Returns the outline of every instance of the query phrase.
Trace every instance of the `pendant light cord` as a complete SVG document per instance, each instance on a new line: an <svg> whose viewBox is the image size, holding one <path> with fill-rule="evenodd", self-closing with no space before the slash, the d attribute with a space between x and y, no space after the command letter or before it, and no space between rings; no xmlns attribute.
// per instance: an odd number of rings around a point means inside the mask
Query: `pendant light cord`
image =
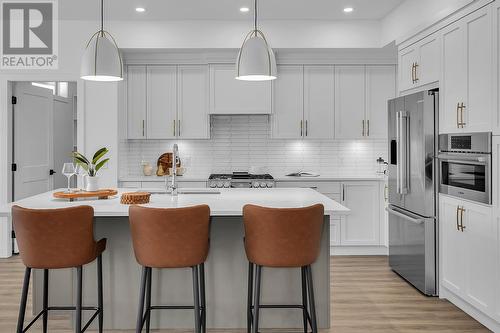
<svg viewBox="0 0 500 333"><path fill-rule="evenodd" d="M103 3L104 0L101 0L101 33L103 36L104 32L103 25L104 17L103 10L104 12Z"/></svg>
<svg viewBox="0 0 500 333"><path fill-rule="evenodd" d="M255 36L257 36L257 19L258 11L257 4L257 0L254 0L254 26Z"/></svg>

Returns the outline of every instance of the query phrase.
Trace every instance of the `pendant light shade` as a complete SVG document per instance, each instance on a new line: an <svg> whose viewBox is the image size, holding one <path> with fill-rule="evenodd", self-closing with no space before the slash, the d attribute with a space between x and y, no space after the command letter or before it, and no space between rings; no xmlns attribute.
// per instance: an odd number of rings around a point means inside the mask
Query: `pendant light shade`
<svg viewBox="0 0 500 333"><path fill-rule="evenodd" d="M98 81L119 81L123 80L123 65L121 55L117 45L112 35L103 29L103 0L101 0L101 29L92 35L87 45L81 61L81 78L85 80Z"/></svg>
<svg viewBox="0 0 500 333"><path fill-rule="evenodd" d="M277 78L276 61L274 53L266 39L262 31L257 28L257 0L255 0L254 23L254 29L247 34L239 51L236 63L236 79L250 81L260 81L273 80Z"/></svg>

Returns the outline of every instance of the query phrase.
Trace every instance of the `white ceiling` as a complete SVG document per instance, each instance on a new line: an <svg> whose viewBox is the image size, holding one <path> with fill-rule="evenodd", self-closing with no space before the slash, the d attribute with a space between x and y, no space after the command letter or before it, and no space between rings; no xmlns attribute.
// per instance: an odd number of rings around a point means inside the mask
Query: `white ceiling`
<svg viewBox="0 0 500 333"><path fill-rule="evenodd" d="M105 12L105 18L112 20L251 20L253 12L241 13L238 8L245 6L252 8L253 0L104 0ZM259 18L266 20L380 20L405 0L259 0ZM60 19L75 20L95 20L99 18L100 0L60 0L59 5L59 13ZM343 7L353 7L354 11L348 15L343 12ZM138 13L134 10L137 6L146 8L146 13Z"/></svg>

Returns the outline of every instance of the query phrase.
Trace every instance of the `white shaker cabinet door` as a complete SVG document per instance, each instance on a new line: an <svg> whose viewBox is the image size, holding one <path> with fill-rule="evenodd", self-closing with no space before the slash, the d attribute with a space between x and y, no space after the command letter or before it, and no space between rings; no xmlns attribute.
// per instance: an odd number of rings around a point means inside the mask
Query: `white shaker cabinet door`
<svg viewBox="0 0 500 333"><path fill-rule="evenodd" d="M303 70L303 66L295 65L277 65L278 78L273 82L274 86L274 111L272 116L273 130L273 138L299 138L303 137L304 133L303 106L303 93L304 87Z"/></svg>
<svg viewBox="0 0 500 333"><path fill-rule="evenodd" d="M207 65L187 65L178 67L178 104L177 127L177 137L185 139L202 139L209 138L209 117L208 113L209 95L209 74Z"/></svg>
<svg viewBox="0 0 500 333"><path fill-rule="evenodd" d="M337 66L335 69L335 137L345 139L365 138L366 132L365 107L365 66Z"/></svg>
<svg viewBox="0 0 500 333"><path fill-rule="evenodd" d="M441 259L440 257L441 273L441 282L444 287L458 295L463 295L465 281L463 272L464 270L465 238L464 234L460 229L460 213L461 201L446 196L440 195L439 200L439 212Z"/></svg>
<svg viewBox="0 0 500 333"><path fill-rule="evenodd" d="M177 134L176 112L177 112L177 66L148 66L147 71L148 81L147 85L148 89L147 128L147 135L148 139L168 139L175 138Z"/></svg>
<svg viewBox="0 0 500 333"><path fill-rule="evenodd" d="M127 139L142 139L146 138L146 110L147 106L146 79L146 66L128 66L126 79L127 91Z"/></svg>
<svg viewBox="0 0 500 333"><path fill-rule="evenodd" d="M416 73L416 77L418 85L423 85L438 81L440 76L440 43L441 41L439 33L436 33L420 41L418 45L419 55L419 60L417 63Z"/></svg>
<svg viewBox="0 0 500 333"><path fill-rule="evenodd" d="M464 131L469 132L488 131L492 131L493 79L493 62L491 15L488 8L483 8L464 18L464 30L466 42L463 46L465 54L467 73L466 71L467 94L465 97L463 115L465 124Z"/></svg>
<svg viewBox="0 0 500 333"><path fill-rule="evenodd" d="M304 73L304 137L314 139L333 139L334 135L334 66L304 66Z"/></svg>
<svg viewBox="0 0 500 333"><path fill-rule="evenodd" d="M466 202L462 205L464 210L462 223L464 227L465 245L465 251L463 260L466 262L466 268L463 274L465 275L465 297L468 302L472 304L478 309L489 315L494 315L495 311L495 298L494 291L498 283L497 275L498 241L498 231L493 219L491 207L483 205Z"/></svg>
<svg viewBox="0 0 500 333"><path fill-rule="evenodd" d="M398 74L399 72L398 83L398 87L399 91L404 91L409 89L414 88L415 83L414 81L415 75L413 67L417 61L418 57L418 50L415 44L408 47L399 51L398 61L399 67Z"/></svg>
<svg viewBox="0 0 500 333"><path fill-rule="evenodd" d="M235 79L236 70L234 64L210 65L210 114L271 114L271 81L244 81Z"/></svg>
<svg viewBox="0 0 500 333"><path fill-rule="evenodd" d="M366 130L365 134L367 138L382 139L386 139L388 131L387 129L388 123L388 100L393 99L396 93L395 88L396 75L394 66L366 66Z"/></svg>
<svg viewBox="0 0 500 333"><path fill-rule="evenodd" d="M463 28L461 24L455 23L445 29L442 35L442 75L440 86L440 91L441 105L439 115L440 120L439 123L439 133L454 133L462 131L460 123L461 121L461 113L459 109L460 103L464 102L466 91L466 83L465 79L466 67L465 54L463 50L465 41L464 38Z"/></svg>
<svg viewBox="0 0 500 333"><path fill-rule="evenodd" d="M381 207L380 203L379 182L347 182L342 184L341 203L351 210L349 214L341 218L341 243L343 246L348 245L380 245L380 211Z"/></svg>

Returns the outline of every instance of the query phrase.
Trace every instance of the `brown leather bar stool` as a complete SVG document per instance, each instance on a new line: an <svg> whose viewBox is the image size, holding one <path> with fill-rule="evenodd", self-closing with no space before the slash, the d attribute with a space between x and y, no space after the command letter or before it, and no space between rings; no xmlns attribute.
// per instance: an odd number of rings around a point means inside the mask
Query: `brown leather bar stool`
<svg viewBox="0 0 500 333"><path fill-rule="evenodd" d="M95 242L93 232L93 224L94 212L91 206L82 206L60 209L28 209L17 206L12 206L12 221L19 247L22 260L26 267L17 327L17 333L25 332L43 315L43 332L47 333L48 312L52 310L74 310L76 315L75 326L75 332L80 333L85 331L96 317L98 316L99 332L103 332L103 302L102 279L102 253L106 247L106 238ZM48 306L48 295L49 269L76 268L77 272L77 285L76 306ZM43 308L24 329L24 320L29 287L31 269L44 269L43 290ZM82 280L83 266L97 259L98 307L92 307L82 306ZM82 329L82 310L93 310L94 313Z"/></svg>
<svg viewBox="0 0 500 333"><path fill-rule="evenodd" d="M259 333L259 310L267 308L294 309L302 309L303 317L304 332L307 333L309 323L313 333L318 333L316 315L311 266L319 256L324 210L323 205L319 204L303 208L270 208L251 205L244 206L243 213L245 232L245 248L247 257L249 261L247 310L247 326L248 332ZM261 275L262 267L301 268L302 284L302 305L260 305L261 281ZM254 265L256 271L254 280Z"/></svg>
<svg viewBox="0 0 500 333"><path fill-rule="evenodd" d="M134 250L137 262L143 266L140 291L140 300L137 320L136 333L140 333L146 323L146 332L149 332L151 310L166 309L193 309L195 316L195 333L206 332L206 310L204 264L208 255L209 247L209 236L210 210L207 204L183 208L149 208L138 206L131 206L129 210L129 218ZM188 268L192 268L193 284L194 306L155 305L151 305L152 268L162 269L167 268Z"/></svg>

